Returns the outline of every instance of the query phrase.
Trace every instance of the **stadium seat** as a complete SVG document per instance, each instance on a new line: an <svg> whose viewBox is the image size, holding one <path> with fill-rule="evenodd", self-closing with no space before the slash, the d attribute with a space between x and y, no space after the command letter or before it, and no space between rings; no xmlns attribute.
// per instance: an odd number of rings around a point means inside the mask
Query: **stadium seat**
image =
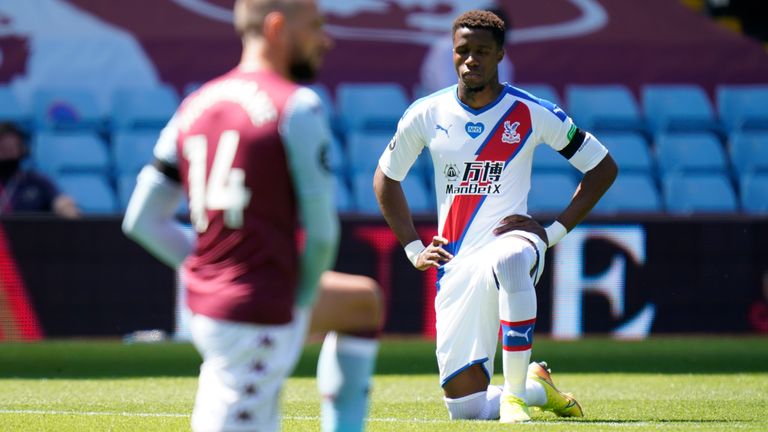
<svg viewBox="0 0 768 432"><path fill-rule="evenodd" d="M30 126L30 121L31 121L28 110L23 105L14 92L9 86L0 86L0 121L14 123L26 129Z"/></svg>
<svg viewBox="0 0 768 432"><path fill-rule="evenodd" d="M136 184L137 178L136 179L137 174L123 174L118 176L116 180L117 194L117 198L119 210L124 211L126 208L129 201L131 195Z"/></svg>
<svg viewBox="0 0 768 432"><path fill-rule="evenodd" d="M528 197L528 213L543 213L560 212L566 207L576 189L577 184L574 178L570 175L562 173L542 173L540 174L532 174L531 187Z"/></svg>
<svg viewBox="0 0 768 432"><path fill-rule="evenodd" d="M400 183L402 187L412 213L433 213L435 208L434 195L430 194L426 183L422 177L411 173ZM353 176L353 195L355 199L357 211L362 214L373 215L380 215L380 210L373 191L373 172L359 172Z"/></svg>
<svg viewBox="0 0 768 432"><path fill-rule="evenodd" d="M82 173L74 173L70 174L62 174L55 177L55 181L64 193L73 197L79 208L86 214L108 214L113 213L117 210L115 194L111 187L104 176L98 174Z"/></svg>
<svg viewBox="0 0 768 432"><path fill-rule="evenodd" d="M566 88L566 102L569 114L579 127L588 130L628 130L645 131L646 127L641 117L640 110L634 97L628 88L622 85L571 85Z"/></svg>
<svg viewBox="0 0 768 432"><path fill-rule="evenodd" d="M179 99L174 89L167 85L157 86L158 87L140 88L122 88L115 91L113 95L111 112L112 128L117 130L126 129L148 128L156 130L164 127L175 111L179 104Z"/></svg>
<svg viewBox="0 0 768 432"><path fill-rule="evenodd" d="M663 131L710 131L721 133L722 129L719 122L715 116L715 112L708 96L700 86L694 85L657 84L644 86L641 91L643 111L651 131L654 135Z"/></svg>
<svg viewBox="0 0 768 432"><path fill-rule="evenodd" d="M634 213L647 213L658 212L662 210L661 200L656 186L653 179L650 174L639 172L629 172L621 171L613 184L597 204L591 212L599 214Z"/></svg>
<svg viewBox="0 0 768 432"><path fill-rule="evenodd" d="M677 173L668 175L663 178L663 192L667 211L676 214L707 213L732 213L738 210L735 193L729 180L725 175L713 173Z"/></svg>
<svg viewBox="0 0 768 432"><path fill-rule="evenodd" d="M385 132L391 135L395 132L398 121L408 106L408 98L405 91L398 83L340 83L336 91L337 112L341 126L345 133L363 130Z"/></svg>
<svg viewBox="0 0 768 432"><path fill-rule="evenodd" d="M392 138L394 132L389 133L381 131L377 133L357 131L349 134L347 139L346 148L347 162L350 175L354 175L361 172L367 172L372 175L378 163L380 156Z"/></svg>
<svg viewBox="0 0 768 432"><path fill-rule="evenodd" d="M731 132L739 129L768 129L768 84L757 84L753 85L722 85L717 87L716 92L718 114L727 131Z"/></svg>
<svg viewBox="0 0 768 432"><path fill-rule="evenodd" d="M54 176L65 173L80 173L85 172L94 174L105 175L110 171L109 157L104 143L96 134L85 132L41 132L34 137L31 154L34 168L46 174Z"/></svg>
<svg viewBox="0 0 768 432"><path fill-rule="evenodd" d="M153 150L158 136L158 132L146 131L131 131L118 131L113 135L112 144L112 151L115 169L118 176L125 174L130 174L134 176L140 171L142 167L151 162L153 158Z"/></svg>
<svg viewBox="0 0 768 432"><path fill-rule="evenodd" d="M768 131L737 131L730 135L728 147L732 163L739 176L754 171L764 171L768 172Z"/></svg>
<svg viewBox="0 0 768 432"><path fill-rule="evenodd" d="M352 175L352 193L355 203L355 208L358 213L366 215L380 215L380 210L373 191L373 182L372 173L364 172L360 172Z"/></svg>
<svg viewBox="0 0 768 432"><path fill-rule="evenodd" d="M556 151L547 145L540 145L534 150L533 163L533 173L556 172L572 175L574 175L574 167L561 155Z"/></svg>
<svg viewBox="0 0 768 432"><path fill-rule="evenodd" d="M710 172L725 173L728 167L725 153L717 137L710 133L662 133L657 137L656 146L656 152L660 169L663 175L674 172Z"/></svg>
<svg viewBox="0 0 768 432"><path fill-rule="evenodd" d="M514 84L514 86L526 91L537 97L551 102L563 108L562 105L562 101L554 87L548 84L528 83L523 83L519 84Z"/></svg>
<svg viewBox="0 0 768 432"><path fill-rule="evenodd" d="M430 194L427 185L422 176L416 175L414 173L410 173L401 183L402 188L408 202L409 207L412 213L433 213L435 210L435 200L434 195Z"/></svg>
<svg viewBox="0 0 768 432"><path fill-rule="evenodd" d="M768 173L749 173L741 177L740 187L742 202L742 207L745 212L753 214L760 214L764 215L768 214Z"/></svg>
<svg viewBox="0 0 768 432"><path fill-rule="evenodd" d="M103 117L96 98L92 93L84 89L68 88L46 88L35 91L32 97L32 109L34 129L100 129L103 125Z"/></svg>
<svg viewBox="0 0 768 432"><path fill-rule="evenodd" d="M354 210L354 205L349 188L346 183L343 177L334 176L334 198L337 211L342 212L350 212Z"/></svg>
<svg viewBox="0 0 768 432"><path fill-rule="evenodd" d="M652 156L648 145L644 137L638 133L628 132L609 132L600 134L598 138L608 149L611 155L617 164L621 172L646 173L652 173L654 168Z"/></svg>

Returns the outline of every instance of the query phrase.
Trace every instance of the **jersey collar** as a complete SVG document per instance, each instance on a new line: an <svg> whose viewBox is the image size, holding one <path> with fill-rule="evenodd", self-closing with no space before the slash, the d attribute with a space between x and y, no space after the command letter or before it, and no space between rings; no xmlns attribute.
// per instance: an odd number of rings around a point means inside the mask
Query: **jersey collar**
<svg viewBox="0 0 768 432"><path fill-rule="evenodd" d="M488 104L478 109L475 109L469 106L462 102L458 96L458 85L455 85L454 98L463 109L476 116L481 114L491 109L497 105L509 91L509 86L505 83L502 90L495 100Z"/></svg>

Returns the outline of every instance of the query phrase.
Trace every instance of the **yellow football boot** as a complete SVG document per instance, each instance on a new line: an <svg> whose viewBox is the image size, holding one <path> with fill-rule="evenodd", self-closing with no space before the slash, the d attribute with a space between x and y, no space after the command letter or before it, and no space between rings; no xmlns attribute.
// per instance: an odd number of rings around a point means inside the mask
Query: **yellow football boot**
<svg viewBox="0 0 768 432"><path fill-rule="evenodd" d="M528 372L528 378L540 383L545 390L547 400L546 404L538 408L546 411L550 411L560 417L583 417L583 410L572 394L559 391L555 386L553 382L546 362L533 362L529 365Z"/></svg>

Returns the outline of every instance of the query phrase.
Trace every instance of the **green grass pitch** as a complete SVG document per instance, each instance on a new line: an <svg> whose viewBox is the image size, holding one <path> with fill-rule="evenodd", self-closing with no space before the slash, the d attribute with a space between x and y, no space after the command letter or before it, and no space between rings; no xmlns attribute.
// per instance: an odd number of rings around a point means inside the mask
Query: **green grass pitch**
<svg viewBox="0 0 768 432"><path fill-rule="evenodd" d="M548 413L534 413L533 423L512 426L489 422L448 422L437 380L432 341L388 339L383 343L375 377L368 431L617 431L768 431L768 337L666 337L634 342L597 338L568 342L539 339L534 347L534 358L549 361L557 385L576 394L586 412L585 419L560 419ZM119 342L60 341L31 344L0 344L0 431L188 431L189 417L193 402L199 358L190 345L171 343L125 345ZM313 376L319 345L309 345L283 395L283 431L319 431L319 401ZM496 374L494 383L502 382Z"/></svg>

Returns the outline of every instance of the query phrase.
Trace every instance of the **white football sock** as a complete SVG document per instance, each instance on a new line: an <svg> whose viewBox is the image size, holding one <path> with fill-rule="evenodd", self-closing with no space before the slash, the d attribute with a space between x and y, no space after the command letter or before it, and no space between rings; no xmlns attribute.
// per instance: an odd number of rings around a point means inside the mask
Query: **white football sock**
<svg viewBox="0 0 768 432"><path fill-rule="evenodd" d="M444 400L451 420L470 419L479 419L486 406L486 391L482 391L459 398L455 398L455 399L444 397Z"/></svg>
<svg viewBox="0 0 768 432"><path fill-rule="evenodd" d="M525 399L527 370L530 360L536 313L536 294L530 272L536 261L536 254L526 240L514 237L506 237L504 243L503 253L493 265L494 275L499 291L499 313L502 329L504 392Z"/></svg>
<svg viewBox="0 0 768 432"><path fill-rule="evenodd" d="M480 419L487 420L492 420L499 419L500 413L500 400L502 393L502 386L489 385L486 392L486 403L479 417Z"/></svg>
<svg viewBox="0 0 768 432"><path fill-rule="evenodd" d="M318 361L317 378L318 388L323 399L321 405L321 427L323 432L351 432L363 430L368 408L370 381L374 368L378 344L378 340L341 335L331 332L325 338Z"/></svg>

